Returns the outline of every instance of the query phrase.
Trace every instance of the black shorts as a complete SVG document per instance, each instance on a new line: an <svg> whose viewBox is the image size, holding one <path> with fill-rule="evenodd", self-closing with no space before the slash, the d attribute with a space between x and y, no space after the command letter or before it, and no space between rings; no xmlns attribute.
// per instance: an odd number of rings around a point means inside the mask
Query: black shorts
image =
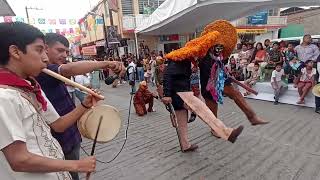
<svg viewBox="0 0 320 180"><path fill-rule="evenodd" d="M172 98L172 105L175 111L176 110L181 110L185 109L184 105L184 101L180 98L180 96L175 93L174 93L171 98Z"/></svg>

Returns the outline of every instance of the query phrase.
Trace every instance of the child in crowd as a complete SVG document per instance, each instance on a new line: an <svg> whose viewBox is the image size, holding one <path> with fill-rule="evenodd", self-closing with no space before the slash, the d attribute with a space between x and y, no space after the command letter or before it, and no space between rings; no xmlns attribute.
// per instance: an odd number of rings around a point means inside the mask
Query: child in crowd
<svg viewBox="0 0 320 180"><path fill-rule="evenodd" d="M259 77L260 75L260 67L258 63L256 62L254 65L254 67L250 77L248 78L250 79L245 80L244 83L250 87L251 87L257 83L257 81L261 78ZM248 91L244 93L244 96L250 95L250 91L249 93Z"/></svg>
<svg viewBox="0 0 320 180"><path fill-rule="evenodd" d="M302 70L301 68L301 73L299 77L299 81L297 85L300 98L297 104L303 104L305 103L304 99L311 89L315 84L315 82L316 68L313 68L313 62L312 60L308 60L305 62L305 66Z"/></svg>
<svg viewBox="0 0 320 180"><path fill-rule="evenodd" d="M274 104L277 105L279 100L280 95L285 87L285 85L283 81L280 79L285 75L284 73L284 69L282 69L282 64L276 64L275 69L276 70L273 70L271 78L271 83L272 87L274 90Z"/></svg>
<svg viewBox="0 0 320 180"><path fill-rule="evenodd" d="M229 62L229 63L227 67L230 73L230 75L231 75L237 80L241 80L241 70L238 63L237 63L235 58L233 57L235 56L231 56ZM243 78L242 79L243 81Z"/></svg>

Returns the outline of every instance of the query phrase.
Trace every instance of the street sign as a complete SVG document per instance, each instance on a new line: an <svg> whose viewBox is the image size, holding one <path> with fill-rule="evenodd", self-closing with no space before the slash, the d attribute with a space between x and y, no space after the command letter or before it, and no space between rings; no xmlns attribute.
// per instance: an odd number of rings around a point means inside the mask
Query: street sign
<svg viewBox="0 0 320 180"><path fill-rule="evenodd" d="M256 25L261 24L267 24L268 16L268 11L263 11L261 12L260 12L252 16L249 16L248 19L248 24Z"/></svg>

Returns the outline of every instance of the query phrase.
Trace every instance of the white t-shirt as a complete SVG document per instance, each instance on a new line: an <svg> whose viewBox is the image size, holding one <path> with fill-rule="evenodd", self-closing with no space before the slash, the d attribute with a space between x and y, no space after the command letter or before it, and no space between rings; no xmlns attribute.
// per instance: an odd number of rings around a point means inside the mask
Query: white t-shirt
<svg viewBox="0 0 320 180"><path fill-rule="evenodd" d="M271 82L274 82L274 77L275 77L277 82L281 81L281 79L284 74L284 70L282 68L280 72L279 72L275 70L273 70L271 78Z"/></svg>
<svg viewBox="0 0 320 180"><path fill-rule="evenodd" d="M128 73L130 74L134 72L135 70L136 72L135 68L136 70L136 64L133 62L129 63L129 64L127 68L128 68ZM133 68L132 69L132 67L133 67Z"/></svg>
<svg viewBox="0 0 320 180"><path fill-rule="evenodd" d="M316 70L317 72L316 68L313 68L311 74L308 74L306 68L302 68L304 69L301 69L301 76L300 81L312 81L312 76L316 75Z"/></svg>
<svg viewBox="0 0 320 180"><path fill-rule="evenodd" d="M79 75L75 76L75 82L76 82L82 85L87 87L90 86L90 78L88 76L82 75ZM75 89L80 90L78 88Z"/></svg>
<svg viewBox="0 0 320 180"><path fill-rule="evenodd" d="M47 101L47 111L38 113L32 104L26 99L22 97L18 91L10 89L6 89L0 88L0 150L6 147L15 141L22 141L26 143L28 151L34 154L54 159L64 159L63 151L57 140L51 135L50 128L48 125L52 123L59 118L59 116L48 99L45 97ZM72 179L68 172L46 173L37 173L15 172L12 170L5 157L3 152L0 151L0 179L9 180L67 180ZM43 91L41 95L44 95Z"/></svg>

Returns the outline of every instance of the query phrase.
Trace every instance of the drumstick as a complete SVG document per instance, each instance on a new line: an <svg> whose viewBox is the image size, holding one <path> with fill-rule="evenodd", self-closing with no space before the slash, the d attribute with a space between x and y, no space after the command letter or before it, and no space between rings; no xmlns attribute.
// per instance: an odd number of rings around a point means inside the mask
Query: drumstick
<svg viewBox="0 0 320 180"><path fill-rule="evenodd" d="M82 85L70 80L70 79L67 78L48 69L44 69L41 71L53 77L70 85L88 93L102 100L106 97L103 96L98 94L92 90Z"/></svg>
<svg viewBox="0 0 320 180"><path fill-rule="evenodd" d="M100 116L98 127L96 133L95 139L94 140L91 152L91 154L89 155L93 156L94 154L95 148L97 141L98 136L101 124L103 117L104 116ZM87 173L86 178L86 180L89 180L90 176L91 173Z"/></svg>

